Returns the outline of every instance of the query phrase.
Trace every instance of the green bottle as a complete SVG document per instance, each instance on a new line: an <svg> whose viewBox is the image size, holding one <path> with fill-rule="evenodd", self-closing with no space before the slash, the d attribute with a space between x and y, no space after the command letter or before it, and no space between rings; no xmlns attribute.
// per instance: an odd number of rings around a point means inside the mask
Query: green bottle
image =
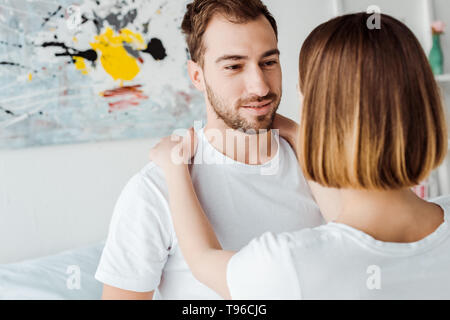
<svg viewBox="0 0 450 320"><path fill-rule="evenodd" d="M429 59L433 73L436 75L442 75L443 73L443 63L444 61L443 54L440 42L440 34L433 34L433 46L431 50L429 55Z"/></svg>

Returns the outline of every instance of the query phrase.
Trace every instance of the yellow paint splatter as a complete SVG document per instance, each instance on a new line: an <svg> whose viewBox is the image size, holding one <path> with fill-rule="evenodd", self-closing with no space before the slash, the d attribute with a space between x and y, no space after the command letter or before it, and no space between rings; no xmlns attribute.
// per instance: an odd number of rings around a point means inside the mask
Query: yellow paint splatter
<svg viewBox="0 0 450 320"><path fill-rule="evenodd" d="M160 15L161 14L161 10L159 8L156 12L156 14Z"/></svg>
<svg viewBox="0 0 450 320"><path fill-rule="evenodd" d="M79 40L75 37L73 37L72 41L73 39L73 42L77 43L78 41Z"/></svg>
<svg viewBox="0 0 450 320"><path fill-rule="evenodd" d="M29 73L28 76L28 81L32 81L32 73Z"/></svg>
<svg viewBox="0 0 450 320"><path fill-rule="evenodd" d="M74 56L75 64L76 69L81 71L82 73L82 74L86 75L88 74L88 70L87 70L84 58L76 56Z"/></svg>
<svg viewBox="0 0 450 320"><path fill-rule="evenodd" d="M100 60L105 71L112 76L114 80L120 80L123 85L123 81L132 80L140 71L136 58L129 54L124 47L123 44L125 42L129 44L136 50L142 50L146 48L146 45L143 38L140 34L135 33L128 29L124 29L120 30L119 34L115 34L113 30L108 27L104 33L95 37L96 42L90 43L91 47L102 52Z"/></svg>

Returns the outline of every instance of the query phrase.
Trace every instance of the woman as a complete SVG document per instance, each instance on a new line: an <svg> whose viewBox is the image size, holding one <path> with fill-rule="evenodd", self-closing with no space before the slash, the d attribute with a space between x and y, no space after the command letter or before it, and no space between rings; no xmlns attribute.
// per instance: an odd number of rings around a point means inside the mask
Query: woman
<svg viewBox="0 0 450 320"><path fill-rule="evenodd" d="M196 197L186 165L172 164L170 152L177 144L167 137L151 151L150 158L163 168L168 184L174 225L181 250L195 277L227 299L365 299L450 298L450 196L429 203L417 197L410 188L426 178L444 159L447 149L447 131L439 92L425 55L415 36L404 24L387 15L381 15L381 29L369 30L365 24L370 15L359 13L335 18L317 27L304 42L300 55L300 91L304 93L300 129L296 141L298 158L306 178L324 187L339 189L341 203L329 223L320 227L275 235L267 232L237 252L223 251ZM191 150L189 140L185 138L183 150L188 157ZM295 130L289 130L285 135L292 135Z"/></svg>

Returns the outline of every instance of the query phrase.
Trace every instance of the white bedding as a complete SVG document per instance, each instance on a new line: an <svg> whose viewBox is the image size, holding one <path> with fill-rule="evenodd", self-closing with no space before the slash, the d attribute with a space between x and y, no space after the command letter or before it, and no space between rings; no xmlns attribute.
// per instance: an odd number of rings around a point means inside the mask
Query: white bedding
<svg viewBox="0 0 450 320"><path fill-rule="evenodd" d="M82 300L101 299L102 284L95 279L94 275L104 246L104 242L81 248L65 251L58 254L11 264L0 264L0 300L8 300L12 299L25 300L35 300L39 299L46 300ZM80 284L78 290L76 283Z"/></svg>

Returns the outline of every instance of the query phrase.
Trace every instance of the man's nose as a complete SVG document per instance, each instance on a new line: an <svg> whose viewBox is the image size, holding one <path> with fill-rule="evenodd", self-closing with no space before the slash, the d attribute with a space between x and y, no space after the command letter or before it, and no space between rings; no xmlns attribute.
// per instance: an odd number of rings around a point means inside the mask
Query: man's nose
<svg viewBox="0 0 450 320"><path fill-rule="evenodd" d="M258 96L263 97L269 94L270 90L266 77L264 73L259 66L258 67L252 68L252 69L249 73L247 80L247 90L249 95L254 95Z"/></svg>

